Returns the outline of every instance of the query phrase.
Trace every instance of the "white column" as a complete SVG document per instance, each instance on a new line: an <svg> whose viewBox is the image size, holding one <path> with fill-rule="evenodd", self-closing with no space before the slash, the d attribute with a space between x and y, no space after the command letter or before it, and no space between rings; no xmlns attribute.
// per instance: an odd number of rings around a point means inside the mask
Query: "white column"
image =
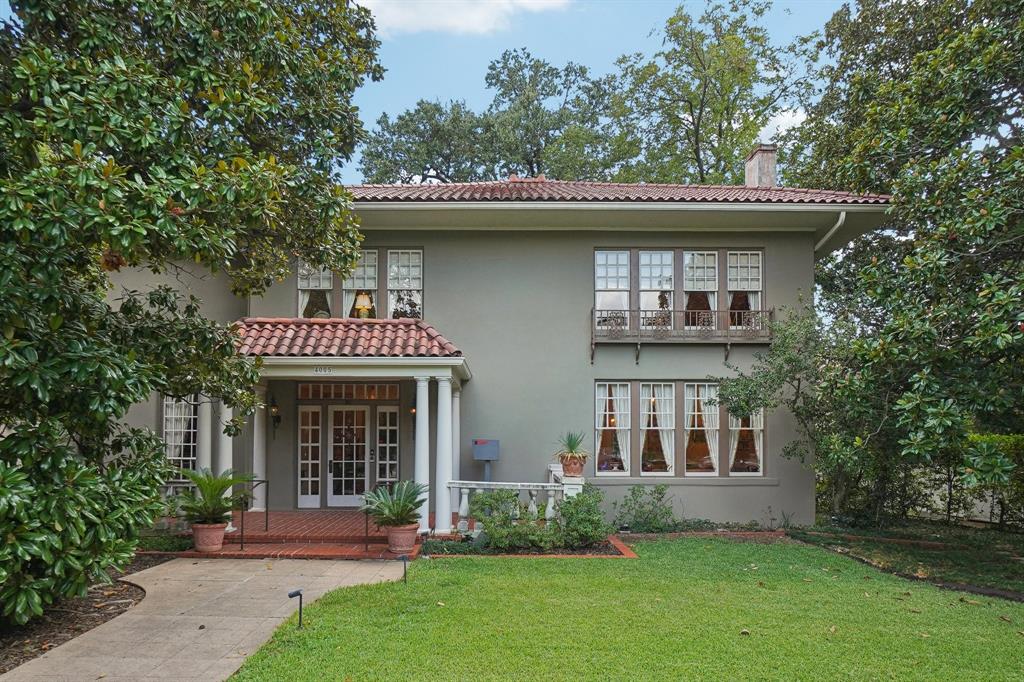
<svg viewBox="0 0 1024 682"><path fill-rule="evenodd" d="M429 487L429 377L416 377L417 388L416 393L415 437L414 481ZM429 532L429 491L428 489L427 500L420 509L420 532Z"/></svg>
<svg viewBox="0 0 1024 682"><path fill-rule="evenodd" d="M197 470L212 469L212 432L215 427L212 415L212 405L209 398L198 394L199 406L198 404L196 466Z"/></svg>
<svg viewBox="0 0 1024 682"><path fill-rule="evenodd" d="M452 457L451 480L461 480L460 466L462 443L461 437L460 416L461 386L453 386L452 401ZM458 490L451 490L451 501L452 509L458 509L460 502Z"/></svg>
<svg viewBox="0 0 1024 682"><path fill-rule="evenodd" d="M451 377L438 377L437 408L437 421L435 475L435 533L451 533L452 504L448 484L452 479L452 454L453 406L452 381Z"/></svg>
<svg viewBox="0 0 1024 682"><path fill-rule="evenodd" d="M222 400L218 400L218 418L215 426L218 429L217 454L214 466L215 473L219 474L229 469L233 469L233 437L224 433L224 428L226 424L233 416L233 410L226 405Z"/></svg>
<svg viewBox="0 0 1024 682"><path fill-rule="evenodd" d="M253 447L252 474L255 479L266 479L266 404L267 390L265 386L256 386L255 390L258 406L253 415ZM266 484L257 487L254 491L250 510L265 510L267 505L266 494Z"/></svg>

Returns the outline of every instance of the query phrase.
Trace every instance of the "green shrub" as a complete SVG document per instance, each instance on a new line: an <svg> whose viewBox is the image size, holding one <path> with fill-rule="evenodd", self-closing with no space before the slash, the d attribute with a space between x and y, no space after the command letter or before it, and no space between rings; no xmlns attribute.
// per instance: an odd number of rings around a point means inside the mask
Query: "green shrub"
<svg viewBox="0 0 1024 682"><path fill-rule="evenodd" d="M482 527L485 546L497 551L508 552L530 550L547 551L557 544L557 535L554 529L541 524L537 514L530 514L525 506L520 502L518 492L509 489L478 493L471 501L471 516L479 522Z"/></svg>
<svg viewBox="0 0 1024 682"><path fill-rule="evenodd" d="M622 502L613 504L616 511L614 524L618 528L628 528L631 532L648 533L669 532L675 530L679 524L673 512L672 499L668 494L668 486L663 484L651 486L639 485L631 487Z"/></svg>
<svg viewBox="0 0 1024 682"><path fill-rule="evenodd" d="M161 534L141 535L138 541L138 550L147 551L176 552L190 550L193 546L193 540L191 537L174 534L162 533Z"/></svg>
<svg viewBox="0 0 1024 682"><path fill-rule="evenodd" d="M995 503L997 517L995 520L1002 526L1009 525L1024 526L1024 435L1018 434L1007 435L997 434L972 434L970 438L972 442L993 448L1015 465L1007 481L999 484L991 484L980 486L983 492L991 495Z"/></svg>
<svg viewBox="0 0 1024 682"><path fill-rule="evenodd" d="M559 546L571 549L587 548L604 541L614 529L606 522L601 505L604 493L587 483L581 493L563 500L559 506L559 517L557 523L552 524L557 536L556 541Z"/></svg>
<svg viewBox="0 0 1024 682"><path fill-rule="evenodd" d="M470 506L470 515L475 519L481 520L495 514L513 516L520 514L524 511L520 502L518 492L511 490L496 490L476 493L471 499Z"/></svg>
<svg viewBox="0 0 1024 682"><path fill-rule="evenodd" d="M421 555L430 556L455 555L483 555L496 553L495 551L486 545L479 544L470 540L445 540L427 539L422 543L421 550Z"/></svg>

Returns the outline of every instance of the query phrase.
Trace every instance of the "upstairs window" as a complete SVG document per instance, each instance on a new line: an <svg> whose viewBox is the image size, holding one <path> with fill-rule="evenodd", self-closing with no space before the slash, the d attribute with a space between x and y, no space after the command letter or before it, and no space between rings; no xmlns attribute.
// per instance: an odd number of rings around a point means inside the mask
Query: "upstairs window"
<svg viewBox="0 0 1024 682"><path fill-rule="evenodd" d="M673 251L639 251L639 291L642 325L649 327L671 328L674 290Z"/></svg>
<svg viewBox="0 0 1024 682"><path fill-rule="evenodd" d="M421 319L423 315L423 254L421 250L389 250L388 255L388 304L391 318L402 318Z"/></svg>
<svg viewBox="0 0 1024 682"><path fill-rule="evenodd" d="M675 383L640 383L641 449L641 474L672 475L674 471L675 437Z"/></svg>
<svg viewBox="0 0 1024 682"><path fill-rule="evenodd" d="M600 250L595 252L595 305L597 324L602 327L628 327L628 317L630 290L630 251L610 251Z"/></svg>
<svg viewBox="0 0 1024 682"><path fill-rule="evenodd" d="M713 251L703 251L699 252L683 252L684 323L687 328L713 329L717 328L716 318L718 281L717 253Z"/></svg>
<svg viewBox="0 0 1024 682"><path fill-rule="evenodd" d="M333 276L330 270L314 268L302 262L298 270L298 313L300 317L309 318L331 318L331 306L330 301L333 285Z"/></svg>
<svg viewBox="0 0 1024 682"><path fill-rule="evenodd" d="M628 474L630 457L631 420L630 383L613 383L597 382L596 387L596 440L597 444L596 467L598 473Z"/></svg>
<svg viewBox="0 0 1024 682"><path fill-rule="evenodd" d="M731 327L755 327L758 323L754 311L761 311L762 271L761 252L736 252L730 251L727 256L728 263L727 287L729 299L729 317Z"/></svg>
<svg viewBox="0 0 1024 682"><path fill-rule="evenodd" d="M764 415L762 409L751 415L742 417L729 416L729 432L730 474L745 475L761 475L763 467L763 447Z"/></svg>
<svg viewBox="0 0 1024 682"><path fill-rule="evenodd" d="M199 403L196 395L183 399L165 396L163 400L163 416L162 433L165 444L165 453L172 467L195 471L197 464L198 411ZM173 477L177 480L182 478L175 473Z"/></svg>
<svg viewBox="0 0 1024 682"><path fill-rule="evenodd" d="M686 383L685 388L685 428L686 438L685 451L686 473L693 475L716 475L718 467L719 439L719 414L717 405L708 404L710 400L717 398L717 385L706 383Z"/></svg>
<svg viewBox="0 0 1024 682"><path fill-rule="evenodd" d="M378 281L378 255L376 250L369 250L363 252L358 263L348 278L343 282L342 295L344 313L347 317L356 318L378 318L376 302Z"/></svg>

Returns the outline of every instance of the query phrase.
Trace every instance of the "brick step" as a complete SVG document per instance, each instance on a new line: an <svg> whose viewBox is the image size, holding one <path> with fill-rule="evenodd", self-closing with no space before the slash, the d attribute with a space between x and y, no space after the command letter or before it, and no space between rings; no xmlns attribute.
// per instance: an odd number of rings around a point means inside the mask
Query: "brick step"
<svg viewBox="0 0 1024 682"><path fill-rule="evenodd" d="M387 544L386 535L371 535L367 538L362 535L321 535L313 536L282 534L251 534L247 533L245 537L245 544L364 544L367 540L372 544ZM237 532L225 535L225 544L240 544L241 536Z"/></svg>

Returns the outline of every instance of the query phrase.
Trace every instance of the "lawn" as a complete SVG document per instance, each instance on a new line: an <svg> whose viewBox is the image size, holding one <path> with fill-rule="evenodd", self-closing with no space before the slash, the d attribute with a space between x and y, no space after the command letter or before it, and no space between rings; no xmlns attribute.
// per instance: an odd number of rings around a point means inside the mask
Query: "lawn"
<svg viewBox="0 0 1024 682"><path fill-rule="evenodd" d="M948 591L890 576L824 549L792 543L756 544L717 539L687 539L636 544L639 559L509 559L480 557L421 560L410 565L409 582L347 588L330 593L306 611L305 630L296 630L294 617L238 671L238 680L393 679L636 679L1020 679L1024 668L1024 604Z"/></svg>
<svg viewBox="0 0 1024 682"><path fill-rule="evenodd" d="M791 534L805 541L837 549L868 560L886 570L915 576L928 580L972 585L1013 591L1024 594L1024 534L997 531L993 529L945 525L940 522L911 522L882 531L823 527L813 529L827 534L817 535L795 531ZM870 536L945 543L945 547L931 547L872 540ZM849 536L865 536L865 539L854 539Z"/></svg>

